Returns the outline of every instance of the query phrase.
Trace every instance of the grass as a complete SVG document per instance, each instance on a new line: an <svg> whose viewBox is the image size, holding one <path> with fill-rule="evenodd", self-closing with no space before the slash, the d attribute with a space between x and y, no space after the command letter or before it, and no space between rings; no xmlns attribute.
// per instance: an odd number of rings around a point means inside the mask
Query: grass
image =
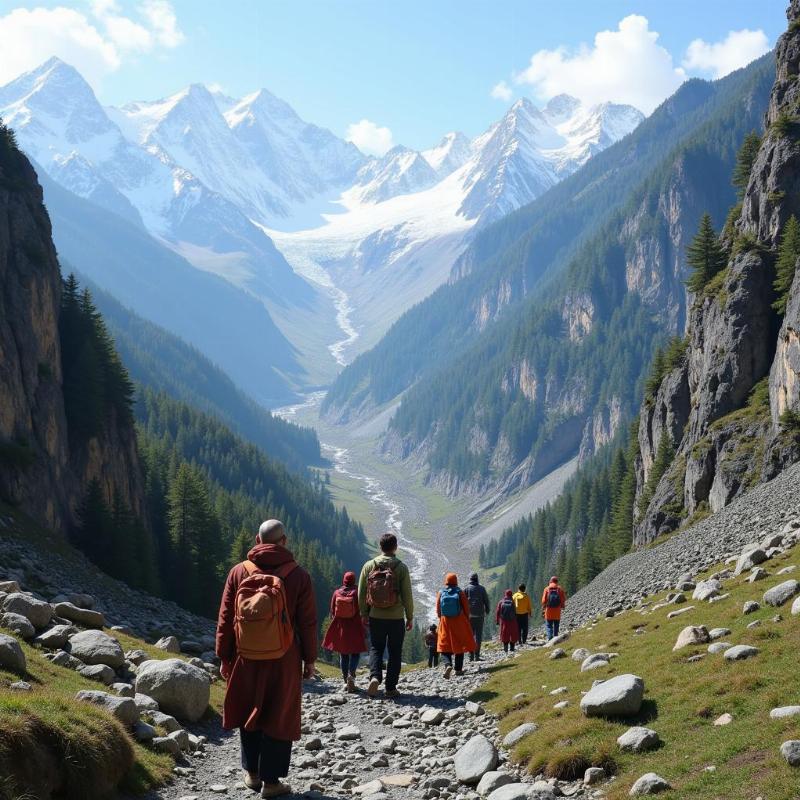
<svg viewBox="0 0 800 800"><path fill-rule="evenodd" d="M779 756L782 741L800 738L800 719L771 720L768 713L775 706L800 704L800 684L797 679L800 648L800 618L790 616L788 604L778 610L767 606L752 615L741 616L743 601L761 598L765 590L793 576L774 574L786 564L800 565L800 547L764 564L771 577L750 585L743 576L723 582L731 597L714 605L690 600L696 609L670 621L665 615L677 606L668 606L646 615L632 610L573 633L565 646L569 654L578 647L621 654L606 668L583 673L571 658L549 660L550 649L528 652L513 662L503 662L476 696L501 717L501 734L528 720L538 723L539 729L519 742L512 756L534 774L570 775L590 764L602 763L619 777L604 787L608 800L626 798L633 781L650 770L666 778L675 788L659 796L667 800L718 800L722 798L797 800L800 774ZM643 677L646 691L642 712L636 719L617 721L585 718L579 710L580 692L589 689L593 680L629 672ZM731 628L727 641L758 646L762 653L748 660L729 664L719 655L707 655L697 663L687 663L687 656L706 652L706 645L671 652L679 632L687 625ZM646 754L622 753L615 739L633 723L655 728L664 743L660 749ZM725 712L733 714L734 722L721 728L712 721ZM558 686L567 686L570 692L554 697L548 692ZM565 710L554 710L554 703L565 698L571 703ZM749 631L746 624L760 619L762 626ZM511 699L520 692L528 693L523 701ZM783 622L771 622L776 613L783 615ZM664 595L646 598L655 602Z"/></svg>

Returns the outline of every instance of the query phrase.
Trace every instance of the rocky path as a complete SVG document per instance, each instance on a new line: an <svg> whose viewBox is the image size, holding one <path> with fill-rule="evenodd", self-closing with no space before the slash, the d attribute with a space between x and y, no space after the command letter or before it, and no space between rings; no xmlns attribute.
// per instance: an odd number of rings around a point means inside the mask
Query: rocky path
<svg viewBox="0 0 800 800"><path fill-rule="evenodd" d="M382 800L409 798L468 800L477 797L477 777L491 769L481 788L482 795L496 785L525 780L523 797L553 797L544 786L536 790L530 780L517 775L505 761L505 752L494 749L497 742L496 719L479 704L466 700L483 683L489 671L510 657L498 650L489 650L478 667L468 664L465 676L446 680L440 669L405 672L401 679L402 696L395 700L368 697L363 690L367 676L359 678L360 689L352 695L342 691L339 682L331 679L307 682L304 690L303 737L294 749L289 779L296 797L332 798L359 797ZM216 723L193 728L194 733L207 736L206 748L177 767L174 784L148 795L146 800L206 800L215 796L258 797L241 782L238 738L221 730ZM462 780L464 768L473 770L476 776L471 785L459 781L456 772L456 753L479 734L484 737L470 743L472 751L459 767Z"/></svg>

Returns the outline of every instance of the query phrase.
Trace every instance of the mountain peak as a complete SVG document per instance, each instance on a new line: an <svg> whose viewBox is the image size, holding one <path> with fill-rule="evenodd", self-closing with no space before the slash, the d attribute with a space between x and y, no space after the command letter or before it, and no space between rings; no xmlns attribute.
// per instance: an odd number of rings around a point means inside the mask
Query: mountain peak
<svg viewBox="0 0 800 800"><path fill-rule="evenodd" d="M562 93L551 98L543 109L545 115L551 118L563 119L572 115L581 106L581 102L576 98L568 94Z"/></svg>

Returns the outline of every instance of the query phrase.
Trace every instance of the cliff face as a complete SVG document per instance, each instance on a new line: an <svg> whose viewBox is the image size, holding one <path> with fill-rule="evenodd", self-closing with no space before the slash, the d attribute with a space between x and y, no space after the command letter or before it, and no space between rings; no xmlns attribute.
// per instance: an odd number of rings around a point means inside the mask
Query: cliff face
<svg viewBox="0 0 800 800"><path fill-rule="evenodd" d="M695 298L688 315L688 341L684 356L664 377L654 397L646 399L641 409L634 543L642 546L660 534L671 531L698 514L717 511L754 484L771 478L800 457L796 435L781 423L783 413L796 407L800 394L800 283L795 277L783 321L774 310L775 258L785 224L791 215L800 216L800 145L796 121L800 105L800 86L797 81L800 58L800 0L793 0L788 11L789 27L776 49L776 77L765 120L765 132L744 194L741 212L728 242L730 253L727 267ZM674 450L674 460L663 475L653 473L658 449Z"/></svg>
<svg viewBox="0 0 800 800"><path fill-rule="evenodd" d="M61 279L48 216L42 202L42 192L32 166L6 138L0 139L0 498L19 507L46 526L64 533L74 520L74 512L92 478L100 480L110 504L115 493L140 517L144 513L143 483L133 427L107 418L101 433L87 441L70 441L62 388L62 366L58 324L61 295Z"/></svg>

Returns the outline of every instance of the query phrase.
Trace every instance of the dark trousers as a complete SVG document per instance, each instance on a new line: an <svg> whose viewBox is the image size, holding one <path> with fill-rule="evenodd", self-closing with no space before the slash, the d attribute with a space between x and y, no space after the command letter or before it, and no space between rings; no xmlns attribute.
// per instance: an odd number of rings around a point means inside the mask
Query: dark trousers
<svg viewBox="0 0 800 800"><path fill-rule="evenodd" d="M513 653L515 650L515 642L511 641L513 642L504 642L503 645L504 652L509 652L509 648Z"/></svg>
<svg viewBox="0 0 800 800"><path fill-rule="evenodd" d="M369 656L370 678L383 681L383 667L382 663L384 651L388 649L388 657L385 682L385 689L391 691L396 689L401 669L402 648L405 634L405 621L401 619L381 619L369 617L370 637L370 651Z"/></svg>
<svg viewBox="0 0 800 800"><path fill-rule="evenodd" d="M350 675L355 676L356 671L360 660L360 653L356 653L352 654L340 654L340 664L344 680Z"/></svg>
<svg viewBox="0 0 800 800"><path fill-rule="evenodd" d="M476 643L476 649L470 655L470 661L476 660L480 655L481 645L483 637L484 617L470 617L470 623Z"/></svg>
<svg viewBox="0 0 800 800"><path fill-rule="evenodd" d="M516 614L520 634L519 643L522 644L526 643L528 635L529 623L529 618L528 614Z"/></svg>
<svg viewBox="0 0 800 800"><path fill-rule="evenodd" d="M559 635L560 620L546 620L547 636L548 640L549 640Z"/></svg>
<svg viewBox="0 0 800 800"><path fill-rule="evenodd" d="M455 670L459 672L463 670L464 660L464 653L455 654ZM453 653L441 653L443 661L446 666L453 666Z"/></svg>
<svg viewBox="0 0 800 800"><path fill-rule="evenodd" d="M437 651L436 644L428 647L428 668L437 667L439 663L439 655Z"/></svg>
<svg viewBox="0 0 800 800"><path fill-rule="evenodd" d="M270 784L278 783L279 779L288 775L292 748L292 741L280 740L270 737L260 731L247 731L241 727L240 731L241 745L241 763L244 770L250 773L258 775L263 782Z"/></svg>

